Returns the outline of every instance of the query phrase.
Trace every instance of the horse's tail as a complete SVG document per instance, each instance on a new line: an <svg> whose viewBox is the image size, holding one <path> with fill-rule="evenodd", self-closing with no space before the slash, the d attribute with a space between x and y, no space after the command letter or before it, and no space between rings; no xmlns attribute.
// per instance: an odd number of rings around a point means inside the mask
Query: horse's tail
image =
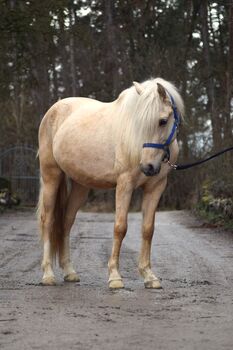
<svg viewBox="0 0 233 350"><path fill-rule="evenodd" d="M54 215L51 228L49 231L49 239L50 243L51 255L54 260L56 259L56 255L60 253L64 246L64 221L65 217L66 205L68 195L68 191L67 180L65 174L62 174L62 177L58 189L56 197L55 206L53 215ZM41 178L40 192L37 209L37 217L39 222L40 232L40 237L43 242L44 239L44 224L46 213L44 205L43 196L43 182Z"/></svg>

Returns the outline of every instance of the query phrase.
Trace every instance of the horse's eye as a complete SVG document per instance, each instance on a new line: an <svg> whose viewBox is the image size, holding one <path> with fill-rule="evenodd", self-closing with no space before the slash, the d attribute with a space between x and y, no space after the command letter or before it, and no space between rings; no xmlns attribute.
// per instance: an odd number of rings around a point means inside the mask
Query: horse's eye
<svg viewBox="0 0 233 350"><path fill-rule="evenodd" d="M166 119L160 119L159 124L159 126L165 126L167 124L168 120Z"/></svg>

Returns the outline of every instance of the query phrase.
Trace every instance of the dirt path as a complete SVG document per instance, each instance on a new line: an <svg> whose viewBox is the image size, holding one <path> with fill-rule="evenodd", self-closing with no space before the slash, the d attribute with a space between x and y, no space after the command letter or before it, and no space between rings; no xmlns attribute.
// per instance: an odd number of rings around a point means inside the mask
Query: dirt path
<svg viewBox="0 0 233 350"><path fill-rule="evenodd" d="M162 212L157 214L157 225L155 238L153 244L153 260L156 274L162 279L163 290L145 290L142 281L137 274L137 262L140 239L140 214L129 214L129 231L121 254L121 269L126 288L120 291L109 291L107 287L107 264L112 242L113 214L80 213L76 221L72 236L72 253L82 281L78 284L63 283L61 273L57 271L59 285L55 287L43 287L39 285L41 276L40 265L41 251L38 243L36 221L32 212L21 213L0 215L0 350L55 349L63 350L77 349L84 350L93 349L110 350L139 349L165 349L232 350L233 346L233 234L200 227L201 223L185 212Z"/></svg>

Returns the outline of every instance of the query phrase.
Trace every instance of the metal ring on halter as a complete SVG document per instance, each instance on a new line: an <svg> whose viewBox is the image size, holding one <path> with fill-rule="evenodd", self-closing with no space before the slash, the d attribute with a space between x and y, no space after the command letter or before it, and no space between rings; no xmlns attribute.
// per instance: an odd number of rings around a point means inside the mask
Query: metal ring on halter
<svg viewBox="0 0 233 350"><path fill-rule="evenodd" d="M172 164L168 159L168 162L167 162L170 167L175 170L177 169L177 165L176 164Z"/></svg>

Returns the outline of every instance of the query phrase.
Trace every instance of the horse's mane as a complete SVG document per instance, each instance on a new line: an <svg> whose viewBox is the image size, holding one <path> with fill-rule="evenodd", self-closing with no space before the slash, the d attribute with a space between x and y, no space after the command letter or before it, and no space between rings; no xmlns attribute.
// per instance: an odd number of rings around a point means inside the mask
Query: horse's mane
<svg viewBox="0 0 233 350"><path fill-rule="evenodd" d="M119 107L119 114L115 119L115 126L114 124L117 140L121 142L124 152L130 164L135 167L139 162L143 143L150 141L155 131L156 121L159 117L159 111L162 103L157 89L158 87L157 83L161 84L173 98L181 117L183 117L184 111L184 105L182 99L175 86L171 83L161 78L157 78L155 79L151 79L141 83L144 91L139 95L134 86L127 89L122 92L117 99L117 103Z"/></svg>

